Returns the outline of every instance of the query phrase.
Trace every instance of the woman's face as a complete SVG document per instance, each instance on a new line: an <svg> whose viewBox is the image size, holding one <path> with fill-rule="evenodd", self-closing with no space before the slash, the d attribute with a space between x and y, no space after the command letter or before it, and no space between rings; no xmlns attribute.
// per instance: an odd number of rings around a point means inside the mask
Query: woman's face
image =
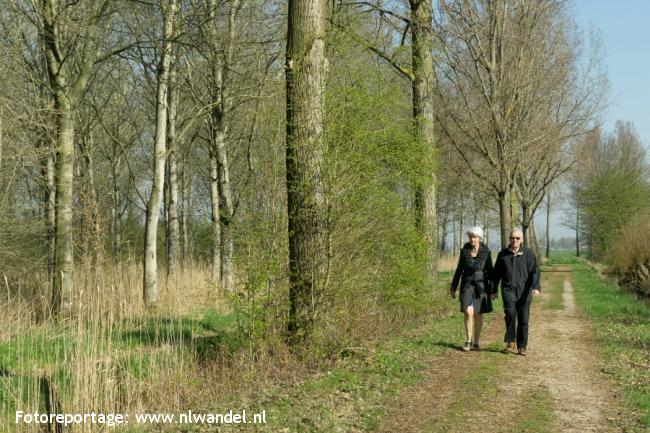
<svg viewBox="0 0 650 433"><path fill-rule="evenodd" d="M474 247L478 247L480 243L480 238L474 234L470 234L469 236L469 240L470 244Z"/></svg>

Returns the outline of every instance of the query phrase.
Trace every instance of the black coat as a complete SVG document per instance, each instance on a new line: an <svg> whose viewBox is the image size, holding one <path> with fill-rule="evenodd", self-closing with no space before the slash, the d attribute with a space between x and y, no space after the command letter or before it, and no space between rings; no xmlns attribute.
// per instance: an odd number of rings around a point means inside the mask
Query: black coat
<svg viewBox="0 0 650 433"><path fill-rule="evenodd" d="M490 248L485 244L480 242L478 253L476 257L471 257L471 252L472 248L470 243L466 243L463 247L460 252L458 264L451 283L451 290L457 290L460 281L461 290L467 290L473 287L477 294L483 293L490 294L495 293L496 290L491 283L492 279L493 267Z"/></svg>
<svg viewBox="0 0 650 433"><path fill-rule="evenodd" d="M499 252L494 267L492 282L495 292L498 288L499 281L501 282L503 290L513 290L519 299L522 295L529 297L532 289L536 289L540 290L540 272L535 255L530 249L522 245L516 254L508 248L505 248Z"/></svg>

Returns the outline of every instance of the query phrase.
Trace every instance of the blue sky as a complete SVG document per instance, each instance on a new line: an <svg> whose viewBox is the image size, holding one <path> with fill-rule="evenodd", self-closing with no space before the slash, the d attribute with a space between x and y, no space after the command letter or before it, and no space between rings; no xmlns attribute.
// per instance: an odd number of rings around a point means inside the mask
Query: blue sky
<svg viewBox="0 0 650 433"><path fill-rule="evenodd" d="M610 95L611 103L605 119L605 129L611 129L617 118L632 121L646 146L650 143L650 125L647 111L650 104L650 86L648 82L650 75L650 26L650 1L644 0L576 0L574 7L576 20L584 30L592 26L600 33L604 46L604 63L609 77L611 89Z"/></svg>
<svg viewBox="0 0 650 433"><path fill-rule="evenodd" d="M605 130L611 130L616 120L620 119L632 121L646 147L650 152L650 20L650 0L575 0L573 10L575 19L585 33L591 28L599 33L603 47L603 65L606 69L610 86L610 104L603 118ZM551 237L573 236L572 232L561 225L563 211L554 211L551 218ZM543 229L545 222L545 212L541 208L535 220L538 230Z"/></svg>

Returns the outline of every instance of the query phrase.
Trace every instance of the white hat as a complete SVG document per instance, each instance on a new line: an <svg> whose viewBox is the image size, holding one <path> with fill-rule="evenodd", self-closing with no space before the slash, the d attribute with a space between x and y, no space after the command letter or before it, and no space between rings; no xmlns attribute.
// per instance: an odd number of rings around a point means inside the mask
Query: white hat
<svg viewBox="0 0 650 433"><path fill-rule="evenodd" d="M473 235L477 236L482 239L484 238L484 232L482 228L478 226L475 226L469 229L468 229L466 233L468 236Z"/></svg>

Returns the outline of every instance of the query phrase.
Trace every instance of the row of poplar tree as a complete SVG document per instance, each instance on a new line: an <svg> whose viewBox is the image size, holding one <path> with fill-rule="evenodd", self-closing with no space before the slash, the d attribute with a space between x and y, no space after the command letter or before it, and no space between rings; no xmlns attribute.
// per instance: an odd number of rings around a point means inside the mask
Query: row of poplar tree
<svg viewBox="0 0 650 433"><path fill-rule="evenodd" d="M576 150L606 104L607 85L596 40L584 38L573 20L570 2L559 0L328 1L324 0L0 0L0 42L3 52L0 94L0 255L7 275L23 269L48 269L53 315L69 311L73 299L75 263L86 261L97 268L142 259L143 302L154 307L158 300L159 263L168 275L199 262L210 265L214 285L232 291L245 284L286 288L286 326L291 338L303 339L342 287L379 294L385 302L434 287L439 252L459 219L498 228L502 246L512 223L522 223L527 242L532 242L531 221L551 186L575 164Z"/></svg>

